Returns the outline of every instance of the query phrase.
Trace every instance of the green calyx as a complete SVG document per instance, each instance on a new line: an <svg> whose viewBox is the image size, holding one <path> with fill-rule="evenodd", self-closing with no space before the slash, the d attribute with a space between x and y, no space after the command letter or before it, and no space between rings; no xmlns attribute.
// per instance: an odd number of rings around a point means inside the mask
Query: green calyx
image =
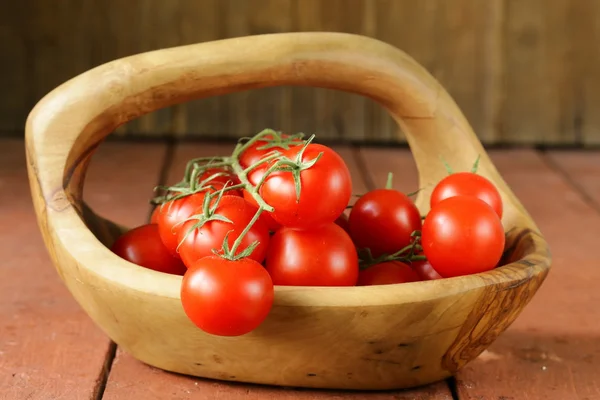
<svg viewBox="0 0 600 400"><path fill-rule="evenodd" d="M359 266L360 270L363 270L378 264L386 262L399 261L409 264L415 261L426 260L425 256L415 254L422 251L420 243L421 231L414 231L411 235L414 239L412 243L392 254L385 254L375 258L372 255L371 251L367 248L359 250Z"/></svg>

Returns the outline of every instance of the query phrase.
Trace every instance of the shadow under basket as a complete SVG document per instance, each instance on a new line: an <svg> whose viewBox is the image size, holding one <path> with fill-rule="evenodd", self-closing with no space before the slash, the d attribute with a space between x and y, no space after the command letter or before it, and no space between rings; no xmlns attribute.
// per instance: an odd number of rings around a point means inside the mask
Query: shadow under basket
<svg viewBox="0 0 600 400"><path fill-rule="evenodd" d="M217 41L149 52L109 62L84 73L56 88L39 102L28 117L26 134L29 180L39 225L54 265L71 293L94 322L116 343L139 360L165 370L207 378L287 386L373 390L415 387L447 378L480 354L512 323L539 288L551 267L548 246L535 224L495 168L461 111L440 84L422 67L402 51L374 39L349 34L316 32L261 35ZM419 171L421 191L415 203L426 214L432 185L446 174L438 165L441 156L457 169L468 169L473 160L480 155L479 173L492 181L501 193L504 204L503 225L508 236L503 265L491 271L470 276L395 285L356 287L276 287L274 304L270 315L257 330L239 337L217 337L202 332L187 319L180 302L181 277L141 268L116 256L107 247L125 229L96 215L81 199L87 166L96 148L118 126L155 110L194 99L263 87L284 85L310 86L342 90L367 96L387 109L406 134Z"/></svg>

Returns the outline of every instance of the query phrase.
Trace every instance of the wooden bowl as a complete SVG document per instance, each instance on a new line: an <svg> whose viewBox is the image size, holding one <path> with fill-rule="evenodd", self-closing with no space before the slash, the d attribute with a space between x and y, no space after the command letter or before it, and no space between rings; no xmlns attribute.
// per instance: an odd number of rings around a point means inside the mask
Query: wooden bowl
<svg viewBox="0 0 600 400"><path fill-rule="evenodd" d="M30 185L41 232L56 269L78 303L110 338L139 360L165 370L208 378L289 386L352 389L387 389L413 387L447 378L481 353L512 323L543 282L551 266L548 247L535 224L495 168L458 107L443 88L427 71L402 51L374 39L341 33L286 33L230 39L149 52L113 61L84 73L58 87L39 102L29 116L26 127L26 144ZM124 229L92 212L81 197L87 166L97 146L118 126L154 110L193 99L270 86L291 85L329 88L366 95L388 109L406 135L416 161L423 190L415 202L426 213L432 185L446 174L439 161L442 155L455 169L468 169L477 156L481 156L479 172L494 182L501 192L505 208L503 223L508 234L505 264L493 271L464 277L396 285L339 288L277 287L273 310L258 330L240 337L217 337L201 332L187 318L180 303L180 277L144 269L119 258L107 248Z"/></svg>

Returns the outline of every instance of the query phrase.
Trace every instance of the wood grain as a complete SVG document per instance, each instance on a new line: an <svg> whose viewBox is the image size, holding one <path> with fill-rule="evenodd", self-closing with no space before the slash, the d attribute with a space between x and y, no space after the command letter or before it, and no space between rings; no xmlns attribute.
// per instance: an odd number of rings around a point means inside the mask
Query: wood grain
<svg viewBox="0 0 600 400"><path fill-rule="evenodd" d="M572 16L572 2L568 0L555 1L550 8L544 0L534 0L525 2L517 0L506 0L506 25L505 52L506 56L505 77L506 92L502 111L505 116L502 134L504 141L512 143L526 143L555 144L575 142L574 124L576 112L576 71L572 62L574 42L570 39L574 28L578 23Z"/></svg>
<svg viewBox="0 0 600 400"><path fill-rule="evenodd" d="M40 399L94 399L104 377L105 358L112 357L110 341L77 304L59 279L44 248L33 213L26 174L24 144L22 140L4 140L0 141L0 226L10 228L10 234L3 234L0 247L4 260L0 265L0 396L4 400ZM149 207L144 201L150 187L155 184L159 166L152 168L151 161L162 157L163 146L109 145L101 147L90 168L85 191L86 199L105 214L128 223L139 223L145 219Z"/></svg>
<svg viewBox="0 0 600 400"><path fill-rule="evenodd" d="M448 400L452 399L449 389L444 382L413 390L376 393L298 390L265 386L249 385L226 383L167 373L139 362L126 352L118 351L109 378L103 400L114 400L135 398L154 399L162 399L174 396L181 400L190 399L221 399L225 400L274 398L294 400L309 399L363 399L367 400L386 399L413 399ZM199 157L230 154L233 145L204 144L184 144L177 146L168 175L168 182L176 182L180 180L185 169L186 161L194 157ZM361 167L356 161L355 151L349 147L343 146L334 148L343 157L352 173L354 191L360 193L364 192L369 185L363 178ZM384 161L393 160L389 158Z"/></svg>
<svg viewBox="0 0 600 400"><path fill-rule="evenodd" d="M552 245L554 263L552 272L535 298L511 327L477 359L457 374L460 399L500 398L513 399L528 398L593 399L600 398L597 372L600 368L600 313L592 305L600 302L596 284L600 278L596 260L600 257L596 242L600 231L600 214L585 201L562 176L533 151L514 151L510 152L492 152L492 159L539 224L541 230ZM600 173L597 163L588 165L587 175ZM554 193L551 201L538 193ZM582 185L590 181L581 180ZM583 172L579 164L578 171Z"/></svg>
<svg viewBox="0 0 600 400"><path fill-rule="evenodd" d="M164 50L119 60L82 74L43 99L29 117L27 127L27 153L31 188L40 227L57 269L70 291L90 316L120 346L141 361L175 372L226 380L319 388L368 389L394 389L417 386L446 378L482 351L521 311L544 280L551 264L547 246L525 209L497 171L459 109L435 79L405 53L379 41L354 35L327 33L298 33L254 36ZM118 125L146 113L196 97L231 93L248 89L288 85L311 86L342 90L370 97L386 107L402 127L411 145L423 188L415 202L426 213L431 184L447 174L431 160L442 157L456 169L466 169L479 154L479 173L494 181L504 200L503 221L510 241L518 242L507 265L484 274L451 279L403 284L404 291L391 284L375 287L324 288L277 287L274 304L269 316L257 330L241 337L216 337L201 332L184 316L179 297L180 277L141 268L123 260L108 251L82 221L81 213L95 232L114 233L114 226L85 211L80 196L90 153ZM503 306L497 313L490 313L490 307ZM264 360L263 368L257 369L256 359ZM110 244L111 237L102 235L103 243ZM499 316L492 320L487 314Z"/></svg>

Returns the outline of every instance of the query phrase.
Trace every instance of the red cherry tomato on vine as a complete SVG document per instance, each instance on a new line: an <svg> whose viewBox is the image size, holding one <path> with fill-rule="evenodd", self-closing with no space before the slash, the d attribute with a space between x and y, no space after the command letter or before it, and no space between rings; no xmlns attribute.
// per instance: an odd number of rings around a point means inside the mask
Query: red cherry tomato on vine
<svg viewBox="0 0 600 400"><path fill-rule="evenodd" d="M431 280L442 279L442 276L432 267L431 263L427 260L421 261L413 261L411 266L413 270L414 270L421 280L425 281L426 280Z"/></svg>
<svg viewBox="0 0 600 400"><path fill-rule="evenodd" d="M240 182L237 176L232 172L224 168L207 168L203 173L198 176L198 182L207 181L210 186L214 186L214 184L217 184L215 188L216 190L220 190L225 184L231 186L239 184Z"/></svg>
<svg viewBox="0 0 600 400"><path fill-rule="evenodd" d="M358 286L395 284L400 283L415 282L420 280L419 277L413 269L408 265L399 261L389 261L376 264L360 271L358 281Z"/></svg>
<svg viewBox="0 0 600 400"><path fill-rule="evenodd" d="M147 224L135 228L127 232L118 238L112 246L111 249L115 254L128 261L146 268L161 272L172 274L181 275L185 274L186 269L180 259L173 257L160 239L158 228L157 224Z"/></svg>
<svg viewBox="0 0 600 400"><path fill-rule="evenodd" d="M206 192L202 191L179 199L169 201L163 204L157 206L154 212L153 217L157 222L160 236L165 246L173 256L179 257L177 250L178 242L177 238L183 222L193 214L195 210L202 206Z"/></svg>
<svg viewBox="0 0 600 400"><path fill-rule="evenodd" d="M240 197L234 196L223 196L216 207L215 213L228 219L232 222L213 220L206 222L199 228L191 229L199 221L191 220L184 223L178 233L179 253L184 264L188 267L200 259L214 254L212 250L221 251L225 237L229 232L228 241L230 250L236 240L251 221L258 209ZM258 219L243 238L240 246L235 253L237 255L254 242L259 241L258 245L249 257L259 263L264 260L269 243L270 236L267 227ZM203 209L199 208L194 214L201 214Z"/></svg>
<svg viewBox="0 0 600 400"><path fill-rule="evenodd" d="M308 162L315 159L320 153L324 153L320 159L312 166L300 172L301 191L299 201L297 199L296 188L292 172L286 171L276 171L269 175L260 189L260 193L265 202L274 208L272 215L275 220L283 226L301 229L307 229L333 222L345 209L350 199L352 191L352 186L350 173L343 159L331 148L318 144L312 144L307 145L302 156L302 162ZM285 157L295 160L303 147L298 145L284 152Z"/></svg>
<svg viewBox="0 0 600 400"><path fill-rule="evenodd" d="M472 196L476 197L485 202L492 207L498 216L502 219L503 209L503 203L499 192L493 183L484 177L475 173L469 172L460 172L451 174L440 181L435 187L431 195L430 202L430 207L432 208L441 201L451 197L462 195Z"/></svg>
<svg viewBox="0 0 600 400"><path fill-rule="evenodd" d="M276 151L282 152L292 147L300 145L303 143L301 139L291 141L290 143L282 146L269 141L273 139L273 135L266 135L263 140L259 140L250 145L239 157L239 162L242 167L246 168L259 162L260 160ZM283 134L280 136L284 139L290 136L287 135Z"/></svg>
<svg viewBox="0 0 600 400"><path fill-rule="evenodd" d="M443 277L451 277L479 273L493 269L499 261L503 253L505 242L505 234L500 219L494 210L486 203L473 196L455 196L442 201L430 210L423 224L421 241L424 253L434 269Z"/></svg>
<svg viewBox="0 0 600 400"><path fill-rule="evenodd" d="M181 289L181 300L184 311L190 320L202 330L213 335L230 336L239 336L250 332L257 328L265 319L268 315L273 303L274 291L272 280L262 265L251 259L245 258L235 261L227 260L218 256L209 256L196 261L187 271L183 277Z"/></svg>
<svg viewBox="0 0 600 400"><path fill-rule="evenodd" d="M411 235L415 230L420 230L422 225L420 212L410 198L397 190L387 189L376 189L360 197L351 210L349 218L349 227L351 236L358 249L369 248L374 258L385 254L392 254L409 245L412 241Z"/></svg>
<svg viewBox="0 0 600 400"><path fill-rule="evenodd" d="M273 280L273 284L280 285L305 286L354 286L358 278L358 256L355 248L348 234L340 227L332 222L309 230L297 230L285 227L278 230L271 239L265 265Z"/></svg>

